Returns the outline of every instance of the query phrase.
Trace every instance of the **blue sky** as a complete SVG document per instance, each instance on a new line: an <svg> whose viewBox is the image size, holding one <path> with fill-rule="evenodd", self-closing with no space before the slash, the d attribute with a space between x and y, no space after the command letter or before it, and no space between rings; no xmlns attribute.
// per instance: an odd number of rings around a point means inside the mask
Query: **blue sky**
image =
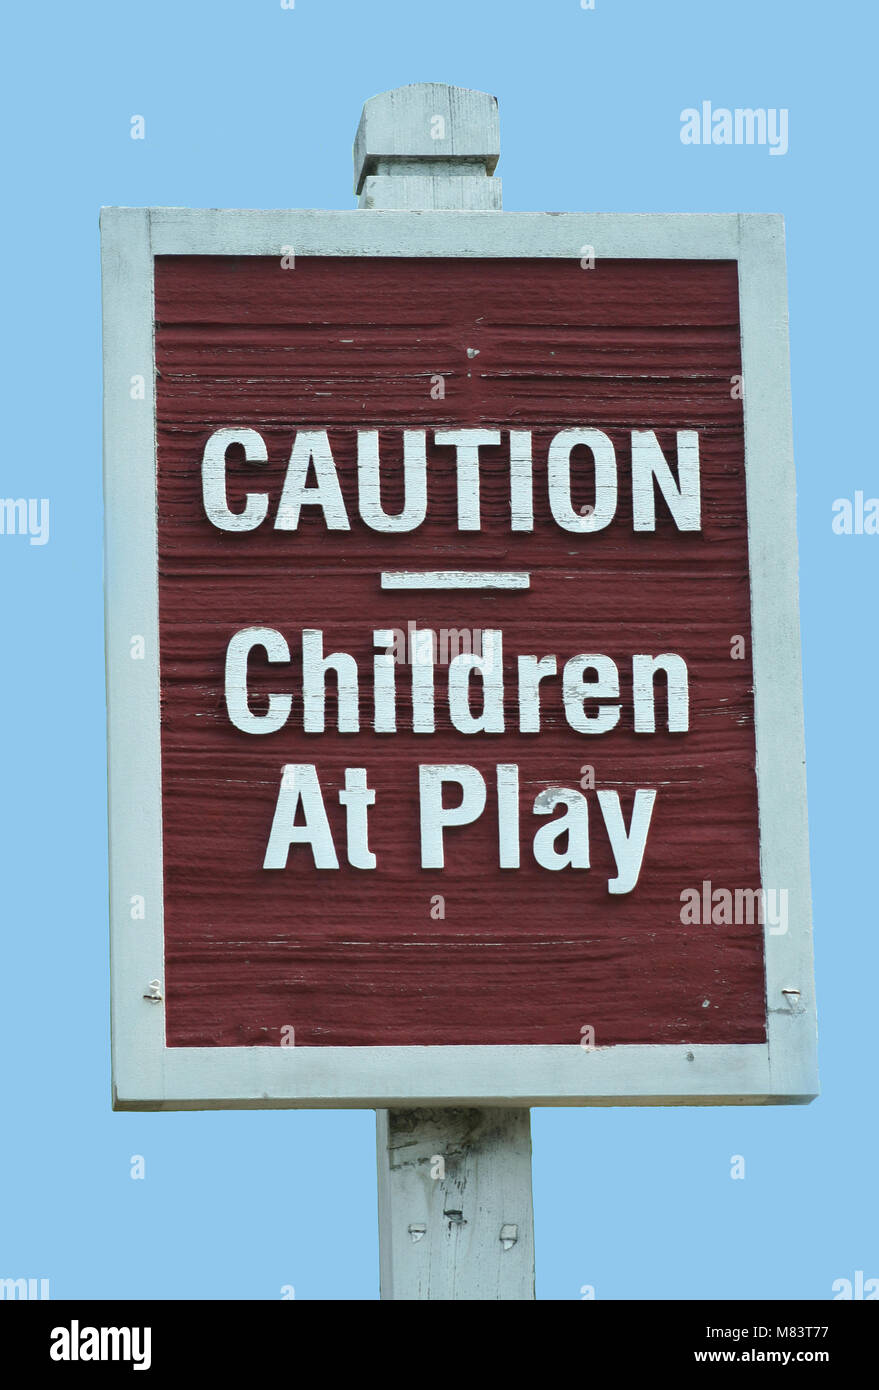
<svg viewBox="0 0 879 1390"><path fill-rule="evenodd" d="M875 16L866 4L749 0L721 7L698 0L597 0L591 12L574 0L447 0L440 6L360 0L248 0L127 5L95 0L82 6L20 6L6 21L11 53L1 94L10 204L2 225L5 323L3 495L51 498L51 539L44 547L0 536L3 607L3 758L2 1103L0 1276L50 1277L53 1297L277 1298L288 1283L299 1298L374 1299L378 1294L374 1122L371 1111L112 1115L109 1107L106 824L101 526L101 372L98 208L107 204L351 208L351 145L364 98L411 81L443 81L493 92L500 100L503 200L507 210L782 211L787 227L809 791L823 1096L808 1108L534 1111L533 1117L538 1296L574 1300L588 1283L600 1298L830 1297L834 1279L879 1276L875 1182L876 782L877 778L875 592L879 537L834 535L833 500L879 492L872 414L874 395ZM790 151L775 158L764 148L683 146L679 113L702 102L789 110ZM746 1156L746 1180L730 1180L731 1155ZM147 139L129 139L131 115L145 116ZM130 1180L131 1155L146 1158L146 1180Z"/></svg>

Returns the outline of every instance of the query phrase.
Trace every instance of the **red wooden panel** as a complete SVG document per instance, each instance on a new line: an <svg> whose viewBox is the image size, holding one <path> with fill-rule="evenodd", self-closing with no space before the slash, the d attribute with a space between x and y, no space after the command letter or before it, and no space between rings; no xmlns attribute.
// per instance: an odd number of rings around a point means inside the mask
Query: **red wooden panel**
<svg viewBox="0 0 879 1390"><path fill-rule="evenodd" d="M591 272L570 261L298 258L293 270L270 258L157 258L158 487L167 1029L170 1046L276 1044L288 1024L300 1045L577 1043L583 1025L594 1026L596 1043L762 1042L766 1029L761 926L682 926L680 894L687 887L759 888L759 874L742 413L729 381L740 369L737 274L734 262L599 262ZM416 735L407 727L406 667L398 668L398 733L380 736L370 728L372 630L408 624L439 628L504 630L507 733L468 736L454 730L438 698L436 734ZM507 446L483 450L481 533L457 532L454 450L429 445L429 516L416 532L380 536L358 518L355 429L381 426L387 511L402 502L401 427L480 426L534 430L535 531L510 533ZM251 624L277 627L291 644L291 668L255 664L255 689L297 691L301 629L323 628L326 651L350 651L361 666L361 733L338 734L330 697L327 734L303 734L301 698L283 731L256 738L231 726L223 700L223 656L232 633ZM582 766L593 765L598 786L619 790L628 817L635 787L659 788L641 876L632 894L608 895L613 860L591 792L592 869L547 872L530 855L533 795L547 785L579 786ZM309 850L292 848L285 872L261 868L283 763L316 763L338 847L344 849L344 814L336 799L346 766L366 767L378 798L370 819L377 870L314 870ZM616 730L593 738L573 731L563 718L559 680L546 682L542 733L517 733L516 654L608 653L621 669L623 716ZM615 441L619 467L618 518L605 530L581 537L560 530L548 511L545 466L548 441L560 427L596 425ZM700 431L703 531L681 535L660 502L656 533L633 533L628 431L653 427L671 460L678 428ZM469 762L487 777L489 807L477 825L449 832L446 871L419 867L418 762ZM329 533L318 510L306 508L297 532L271 529L295 428L328 427L352 529ZM204 516L199 468L206 439L219 426L252 426L266 438L270 464L256 472L230 451L229 506L240 510L246 489L271 492L269 522L246 535L220 532ZM679 651L690 667L691 726L687 734L632 732L631 654ZM473 565L530 569L528 593L392 593L379 590L381 568L447 568ZM522 869L498 870L494 766L517 761L521 771ZM745 660L730 660L731 638L745 637ZM430 919L435 894L445 897L445 920ZM431 378L445 377L445 399L431 398Z"/></svg>

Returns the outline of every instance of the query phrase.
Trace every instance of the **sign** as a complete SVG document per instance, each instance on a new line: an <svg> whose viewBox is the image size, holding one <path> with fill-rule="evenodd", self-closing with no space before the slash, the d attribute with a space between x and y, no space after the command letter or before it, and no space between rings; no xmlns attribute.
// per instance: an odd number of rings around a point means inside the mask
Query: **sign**
<svg viewBox="0 0 879 1390"><path fill-rule="evenodd" d="M104 212L108 652L115 1105L124 1108L431 1103L698 1103L808 1100L817 1092L782 230L778 217L479 213L262 213L111 209Z"/></svg>

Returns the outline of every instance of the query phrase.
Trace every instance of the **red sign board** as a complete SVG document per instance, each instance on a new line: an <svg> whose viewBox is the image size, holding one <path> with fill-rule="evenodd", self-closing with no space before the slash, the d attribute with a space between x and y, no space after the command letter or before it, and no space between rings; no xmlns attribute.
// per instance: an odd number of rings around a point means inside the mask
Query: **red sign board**
<svg viewBox="0 0 879 1390"><path fill-rule="evenodd" d="M170 1045L276 1044L287 1026L303 1045L577 1043L585 1023L602 1043L764 1041L763 930L755 919L721 932L681 923L681 890L705 883L760 889L742 408L730 385L741 375L736 264L728 262L616 262L587 273L573 260L536 262L301 259L294 270L271 258L159 258L156 274L160 669L162 698L167 1031ZM698 529L680 529L650 468L674 475L682 431L698 441ZM382 573L461 572L528 573L529 589L382 589ZM236 440L223 449L225 501L211 520L202 460L223 428ZM421 829L442 803L464 802L465 823L442 828L444 867L432 866ZM239 685L246 655L227 657L239 634L257 627L278 636L247 644L247 713L230 716L226 669ZM349 852L356 803L339 804L347 776L369 789L367 857ZM635 732L634 661L674 654L640 703L656 731ZM547 456L561 435L571 471L561 524L551 511ZM609 892L640 788L639 820L652 796L651 818L628 851L639 867ZM632 453L648 431L651 455L640 468L649 530L635 530ZM362 481L367 458L379 480L382 516L405 518L407 530L378 529ZM437 442L449 431L482 431L497 442L463 445ZM327 708L307 732L303 677ZM517 518L511 460L530 461ZM280 793L284 766L299 766L302 794ZM448 773L435 789L423 769L470 767L479 777ZM404 432L418 433L411 449L408 497L403 474ZM616 489L615 506L596 500L596 476ZM502 866L499 815L510 821L506 859ZM413 699L413 674L433 686L431 695ZM308 836L287 836L297 805ZM287 715L265 721L270 691ZM264 865L276 816L279 851ZM564 436L594 430L592 445Z"/></svg>
<svg viewBox="0 0 879 1390"><path fill-rule="evenodd" d="M142 1005L162 1004L162 1055L255 1057L292 1046L297 1057L432 1048L486 1060L490 1049L552 1049L566 1068L597 1057L712 1058L703 1098L777 1098L747 1068L768 1062L767 943L790 935L790 879L767 878L755 713L754 493L743 402L743 258L735 254L597 257L483 254L174 254L171 237L150 254L155 359L154 466L162 967ZM350 1103L384 1095L380 1087L297 1080L292 1071L274 1100L255 1082L254 1103ZM500 1094L468 1079L419 1094L459 1098ZM690 1085L683 1060L680 1080L645 1084L649 1098L686 1098ZM216 1080L207 1102L245 1103L233 1084ZM565 1079L557 1098L589 1098L595 1088ZM553 1098L547 1082L503 1094ZM778 1084L779 1098L802 1098L802 1085Z"/></svg>

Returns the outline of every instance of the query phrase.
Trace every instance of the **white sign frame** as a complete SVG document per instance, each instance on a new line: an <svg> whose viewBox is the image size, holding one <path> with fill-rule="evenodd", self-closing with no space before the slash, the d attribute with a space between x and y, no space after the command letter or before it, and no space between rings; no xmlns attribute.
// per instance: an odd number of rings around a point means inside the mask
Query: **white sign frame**
<svg viewBox="0 0 879 1390"><path fill-rule="evenodd" d="M107 655L113 1104L123 1110L291 1107L387 1107L433 1105L628 1105L805 1103L818 1094L797 576L797 552L783 220L771 214L561 214L508 212L274 211L109 208L102 210L106 651ZM590 248L597 259L729 259L738 262L744 407L761 872L763 884L789 889L789 931L776 935L765 925L767 1042L735 1045L504 1046L248 1047L167 1048L164 1037L164 958L160 760L153 259L156 255L280 255L291 246L297 256L579 258ZM132 378L144 377L144 399L132 399ZM146 917L133 921L130 904L143 897ZM143 637L145 658L132 660L131 641Z"/></svg>

